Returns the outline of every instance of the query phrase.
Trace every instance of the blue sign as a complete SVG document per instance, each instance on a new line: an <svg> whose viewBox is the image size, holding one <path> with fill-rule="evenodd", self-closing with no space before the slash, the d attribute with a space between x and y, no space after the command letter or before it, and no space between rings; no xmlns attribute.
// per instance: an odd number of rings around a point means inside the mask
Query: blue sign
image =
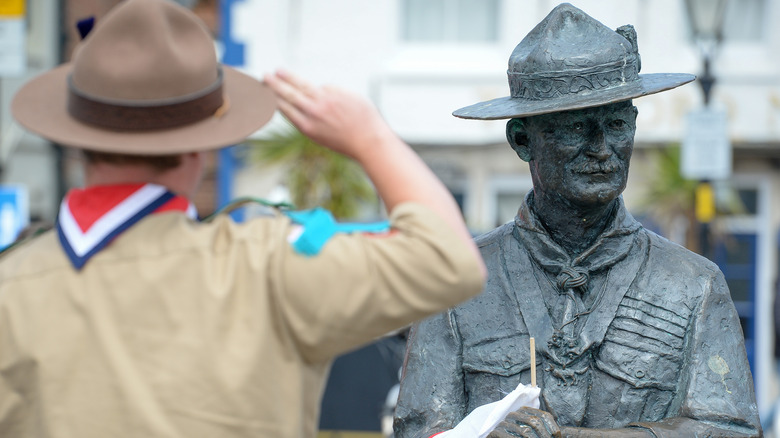
<svg viewBox="0 0 780 438"><path fill-rule="evenodd" d="M245 45L240 41L233 39L232 30L232 13L233 5L244 1L242 0L222 0L220 3L220 19L221 17L220 27L221 31L220 38L223 48L222 58L221 62L227 65L238 67L244 66L245 62Z"/></svg>
<svg viewBox="0 0 780 438"><path fill-rule="evenodd" d="M222 47L222 63L234 67L242 67L245 63L245 46L242 42L235 40L232 31L232 16L233 6L245 0L221 0L220 5L221 28L220 40ZM229 203L233 196L233 175L238 164L233 152L234 147L227 147L218 151L217 178L217 208L221 208ZM241 211L235 211L230 213L234 220L241 221L243 216Z"/></svg>
<svg viewBox="0 0 780 438"><path fill-rule="evenodd" d="M15 185L0 185L0 250L14 242L19 233L29 224L29 207L27 190L25 186Z"/></svg>

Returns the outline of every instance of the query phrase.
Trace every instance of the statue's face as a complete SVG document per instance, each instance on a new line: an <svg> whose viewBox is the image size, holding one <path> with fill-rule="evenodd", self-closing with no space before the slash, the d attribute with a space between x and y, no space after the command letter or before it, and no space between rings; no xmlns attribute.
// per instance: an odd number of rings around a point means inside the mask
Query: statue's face
<svg viewBox="0 0 780 438"><path fill-rule="evenodd" d="M572 203L583 207L605 205L618 197L626 185L635 132L637 111L630 101L591 108L536 116L525 118L530 156L530 164L535 190L550 191Z"/></svg>

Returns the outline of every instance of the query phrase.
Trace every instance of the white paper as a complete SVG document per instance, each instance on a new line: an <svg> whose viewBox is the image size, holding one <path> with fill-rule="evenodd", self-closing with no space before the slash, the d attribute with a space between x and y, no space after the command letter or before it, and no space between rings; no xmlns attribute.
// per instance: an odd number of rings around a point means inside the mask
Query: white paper
<svg viewBox="0 0 780 438"><path fill-rule="evenodd" d="M540 388L528 386L521 384L517 388L498 401L480 406L474 410L467 416L453 429L439 434L435 438L484 438L511 412L523 407L539 408L539 400Z"/></svg>

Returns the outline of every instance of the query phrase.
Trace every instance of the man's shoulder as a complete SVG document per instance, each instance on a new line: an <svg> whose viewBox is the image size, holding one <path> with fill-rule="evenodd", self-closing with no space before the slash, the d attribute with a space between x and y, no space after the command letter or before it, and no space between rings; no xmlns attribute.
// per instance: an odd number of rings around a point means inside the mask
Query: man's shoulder
<svg viewBox="0 0 780 438"><path fill-rule="evenodd" d="M47 270L66 265L67 261L61 251L57 251L59 244L54 230L50 230L25 240L0 253L0 278L6 279L28 275L34 275Z"/></svg>

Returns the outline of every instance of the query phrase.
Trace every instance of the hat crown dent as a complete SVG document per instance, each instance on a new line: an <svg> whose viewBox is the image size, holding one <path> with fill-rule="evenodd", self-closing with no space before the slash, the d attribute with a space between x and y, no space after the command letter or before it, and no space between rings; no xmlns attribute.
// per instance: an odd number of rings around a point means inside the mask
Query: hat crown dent
<svg viewBox="0 0 780 438"><path fill-rule="evenodd" d="M570 4L564 3L555 8L516 46L509 59L509 71L524 74L532 74L564 72L572 69L593 67L620 62L631 63L638 54L631 42L621 35Z"/></svg>
<svg viewBox="0 0 780 438"><path fill-rule="evenodd" d="M111 11L82 42L74 53L72 81L75 87L94 98L105 100L162 100L179 97L198 92L213 84L218 79L216 52L209 32L192 12L173 3L162 0L126 0Z"/></svg>

